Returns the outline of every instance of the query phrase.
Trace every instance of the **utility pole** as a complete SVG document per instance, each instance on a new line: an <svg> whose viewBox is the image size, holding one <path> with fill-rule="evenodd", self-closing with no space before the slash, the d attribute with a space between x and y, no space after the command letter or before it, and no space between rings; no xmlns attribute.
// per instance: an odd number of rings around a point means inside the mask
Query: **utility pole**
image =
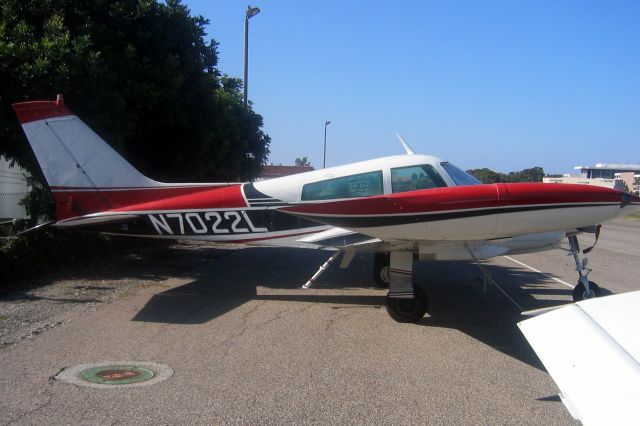
<svg viewBox="0 0 640 426"><path fill-rule="evenodd" d="M331 125L331 121L325 121L324 130L324 141L323 160L323 168L327 167L326 166L326 149L327 131L327 127L330 123Z"/></svg>
<svg viewBox="0 0 640 426"><path fill-rule="evenodd" d="M244 28L245 32L244 55L244 79L243 81L244 107L247 108L248 102L247 92L248 82L248 48L249 26L249 19L261 12L260 9L256 7L254 8L248 6L245 16L245 24Z"/></svg>

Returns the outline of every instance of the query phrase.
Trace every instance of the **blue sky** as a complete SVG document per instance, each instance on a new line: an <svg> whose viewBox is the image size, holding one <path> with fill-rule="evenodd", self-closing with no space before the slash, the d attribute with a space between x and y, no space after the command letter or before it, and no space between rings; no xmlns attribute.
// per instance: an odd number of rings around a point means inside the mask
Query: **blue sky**
<svg viewBox="0 0 640 426"><path fill-rule="evenodd" d="M262 9L250 22L249 98L264 119L264 129L272 138L270 162L292 165L296 157L308 156L313 166L321 167L324 121L329 120L327 143L327 167L403 152L394 134L399 131L416 152L441 156L466 169L485 167L505 172L541 165L549 173L570 173L575 165L599 162L640 162L640 1L333 1L254 0L250 5ZM242 78L245 0L186 0L190 10L211 20L207 33L219 43L220 71Z"/></svg>

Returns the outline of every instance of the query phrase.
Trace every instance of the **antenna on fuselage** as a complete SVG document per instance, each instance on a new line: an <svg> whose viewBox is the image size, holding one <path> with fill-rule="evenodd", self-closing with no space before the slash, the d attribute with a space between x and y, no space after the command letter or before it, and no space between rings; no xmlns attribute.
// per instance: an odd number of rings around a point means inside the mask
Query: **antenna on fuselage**
<svg viewBox="0 0 640 426"><path fill-rule="evenodd" d="M415 153L412 148L411 148L400 134L396 132L396 136L397 136L400 142L404 148L406 152L406 155L414 155Z"/></svg>

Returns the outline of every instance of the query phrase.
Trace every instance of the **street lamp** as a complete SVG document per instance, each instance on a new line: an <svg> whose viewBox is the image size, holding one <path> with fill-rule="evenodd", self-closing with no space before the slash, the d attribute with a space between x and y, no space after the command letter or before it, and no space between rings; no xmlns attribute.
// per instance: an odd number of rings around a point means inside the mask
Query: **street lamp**
<svg viewBox="0 0 640 426"><path fill-rule="evenodd" d="M260 9L256 7L254 8L248 6L245 17L245 37L244 52L244 79L243 83L244 89L244 106L246 109L248 102L247 94L248 78L248 39L249 19L261 12Z"/></svg>
<svg viewBox="0 0 640 426"><path fill-rule="evenodd" d="M324 130L324 142L323 161L323 168L325 168L326 162L326 147L327 131L327 127L330 123L331 125L331 121L325 121Z"/></svg>

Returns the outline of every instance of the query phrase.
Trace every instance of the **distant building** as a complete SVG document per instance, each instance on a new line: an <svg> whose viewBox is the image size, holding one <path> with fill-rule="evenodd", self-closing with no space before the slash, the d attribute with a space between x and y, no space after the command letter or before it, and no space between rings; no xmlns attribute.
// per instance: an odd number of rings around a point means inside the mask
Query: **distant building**
<svg viewBox="0 0 640 426"><path fill-rule="evenodd" d="M597 178L612 179L616 178L616 174L628 172L632 172L636 175L640 175L640 164L616 164L598 163L593 166L577 166L573 168L576 170L580 170L580 178Z"/></svg>
<svg viewBox="0 0 640 426"><path fill-rule="evenodd" d="M9 167L9 162L0 155L0 221L11 219L28 219L26 209L18 203L27 195L29 188L25 176L27 172L23 169L17 166Z"/></svg>
<svg viewBox="0 0 640 426"><path fill-rule="evenodd" d="M580 178L599 179L618 179L625 183L629 191L640 195L640 164L601 163L598 163L593 166L577 166L573 168L576 170L580 170Z"/></svg>
<svg viewBox="0 0 640 426"><path fill-rule="evenodd" d="M264 166L263 170L261 174L256 180L265 180L285 176L306 172L314 170L314 168L310 166L284 166L280 165L276 166L272 165L267 165L269 166Z"/></svg>
<svg viewBox="0 0 640 426"><path fill-rule="evenodd" d="M633 172L626 172L622 173L616 174L616 177L620 179L625 184L629 191L638 194L639 189L640 175Z"/></svg>
<svg viewBox="0 0 640 426"><path fill-rule="evenodd" d="M622 180L618 178L611 179L595 178L586 178L571 176L565 176L561 177L543 177L543 183L555 183L578 184L592 185L610 188L622 191L624 190L624 185Z"/></svg>

